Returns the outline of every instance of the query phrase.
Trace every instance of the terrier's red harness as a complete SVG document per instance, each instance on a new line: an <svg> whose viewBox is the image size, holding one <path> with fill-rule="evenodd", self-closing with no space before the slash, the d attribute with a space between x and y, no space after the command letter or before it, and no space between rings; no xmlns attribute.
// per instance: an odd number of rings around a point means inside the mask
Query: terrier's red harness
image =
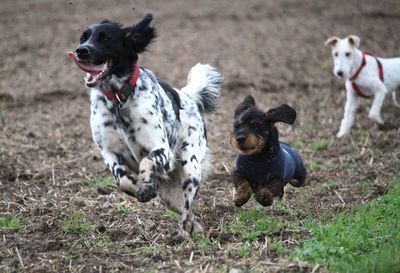
<svg viewBox="0 0 400 273"><path fill-rule="evenodd" d="M109 99L110 100L115 100L121 103L121 102L125 102L128 98L130 93L135 87L140 74L140 68L136 63L134 66L134 71L132 75L129 79L120 89L115 92L111 91L101 91L103 95Z"/></svg>
<svg viewBox="0 0 400 273"><path fill-rule="evenodd" d="M369 98L372 96L369 96L365 95L355 81L358 76L363 68L366 64L366 60L365 55L368 55L374 58L375 58L376 61L379 69L379 77L382 82L384 81L383 67L381 63L377 57L364 51L362 51L362 61L361 65L352 77L348 79L350 80L354 91L357 95L357 96L365 98Z"/></svg>

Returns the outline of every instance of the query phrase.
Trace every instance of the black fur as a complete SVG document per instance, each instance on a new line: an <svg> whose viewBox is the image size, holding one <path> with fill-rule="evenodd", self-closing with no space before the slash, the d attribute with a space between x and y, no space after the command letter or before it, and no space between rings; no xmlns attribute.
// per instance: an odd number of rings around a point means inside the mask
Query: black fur
<svg viewBox="0 0 400 273"><path fill-rule="evenodd" d="M137 62L139 54L147 50L148 45L155 39L156 35L155 28L149 25L153 18L152 14L147 14L142 21L129 27L123 28L120 23L105 20L98 24L91 25L83 33L80 39L80 43L75 51L79 59L89 61L94 64L101 64L108 60L112 60L112 67L104 77L114 74L119 77L123 77L127 74L131 74L133 68L133 64Z"/></svg>
<svg viewBox="0 0 400 273"><path fill-rule="evenodd" d="M234 200L236 206L242 206L247 202L253 192L255 193L256 199L261 205L266 206L271 205L273 197L283 197L284 187L287 182L297 187L303 186L305 181L307 172L301 159L296 152L287 144L279 142L279 135L278 130L274 123L279 121L284 122L289 124L293 124L296 118L296 110L285 104L270 110L265 113L256 107L254 98L248 95L236 108L234 114L234 128L231 140L232 145L240 151L237 159L236 168L233 173L233 182L236 190Z"/></svg>
<svg viewBox="0 0 400 273"><path fill-rule="evenodd" d="M180 121L180 116L179 112L181 108L181 104L179 95L176 90L172 88L169 84L163 81L159 80L158 81L159 83L162 88L163 88L167 95L170 99L172 103L175 115L178 121Z"/></svg>

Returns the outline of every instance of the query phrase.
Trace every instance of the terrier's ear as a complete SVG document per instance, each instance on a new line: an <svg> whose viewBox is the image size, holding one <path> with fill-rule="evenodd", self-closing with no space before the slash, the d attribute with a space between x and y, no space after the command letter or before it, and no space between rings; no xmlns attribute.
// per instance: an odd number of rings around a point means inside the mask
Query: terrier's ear
<svg viewBox="0 0 400 273"><path fill-rule="evenodd" d="M234 118L235 118L246 110L252 107L255 107L255 99L250 95L249 95L244 98L244 99L236 108L234 114Z"/></svg>
<svg viewBox="0 0 400 273"><path fill-rule="evenodd" d="M340 39L341 38L339 38L335 36L333 37L331 37L326 40L324 44L326 46L331 46L331 47L335 46Z"/></svg>
<svg viewBox="0 0 400 273"><path fill-rule="evenodd" d="M354 35L349 35L347 38L349 42L353 47L358 48L360 45L360 38L358 36Z"/></svg>
<svg viewBox="0 0 400 273"><path fill-rule="evenodd" d="M286 104L283 104L275 108L271 109L264 114L266 120L273 123L278 122L283 122L288 124L292 124L295 122L296 118L296 111L291 107Z"/></svg>
<svg viewBox="0 0 400 273"><path fill-rule="evenodd" d="M155 28L149 25L153 19L153 15L148 12L140 22L132 26L128 27L124 29L125 33L125 38L128 48L139 54L146 51L147 47L153 40L156 36Z"/></svg>

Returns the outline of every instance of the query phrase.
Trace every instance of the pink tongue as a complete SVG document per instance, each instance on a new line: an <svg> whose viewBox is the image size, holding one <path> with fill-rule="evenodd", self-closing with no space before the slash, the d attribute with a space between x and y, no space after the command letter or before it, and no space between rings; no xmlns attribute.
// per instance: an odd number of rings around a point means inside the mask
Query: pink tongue
<svg viewBox="0 0 400 273"><path fill-rule="evenodd" d="M69 58L73 60L76 60L77 58L74 52L73 53L72 51L68 53Z"/></svg>
<svg viewBox="0 0 400 273"><path fill-rule="evenodd" d="M79 68L86 72L90 73L94 73L96 74L100 73L103 69L103 65L95 65L88 63L85 62L79 59L74 52L69 52L68 54L69 58L73 60L77 65Z"/></svg>

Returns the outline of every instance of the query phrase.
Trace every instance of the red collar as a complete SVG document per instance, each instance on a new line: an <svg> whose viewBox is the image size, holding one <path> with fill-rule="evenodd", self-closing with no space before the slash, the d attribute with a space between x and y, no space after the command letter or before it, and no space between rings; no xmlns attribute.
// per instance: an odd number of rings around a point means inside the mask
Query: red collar
<svg viewBox="0 0 400 273"><path fill-rule="evenodd" d="M380 79L383 83L384 79L383 74L383 68L381 63L377 57L364 51L362 51L362 62L360 66L352 77L349 78L350 82L351 81L354 92L358 95L357 96L365 98L369 98L372 96L369 96L365 95L356 83L355 81L366 64L366 57L364 56L368 55L374 58L375 58L376 61L379 69L379 75Z"/></svg>
<svg viewBox="0 0 400 273"><path fill-rule="evenodd" d="M125 102L127 100L132 89L134 90L135 87L138 79L140 75L140 68L138 64L134 64L134 71L133 73L127 82L123 84L123 85L117 92L100 90L102 93L107 99L121 102Z"/></svg>

